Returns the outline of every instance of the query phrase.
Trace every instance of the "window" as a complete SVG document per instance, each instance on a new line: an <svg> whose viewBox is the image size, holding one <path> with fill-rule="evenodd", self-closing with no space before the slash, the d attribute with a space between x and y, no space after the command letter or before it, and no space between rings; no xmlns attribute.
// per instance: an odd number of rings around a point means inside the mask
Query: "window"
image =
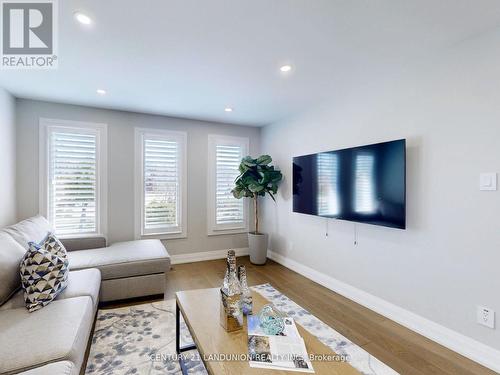
<svg viewBox="0 0 500 375"><path fill-rule="evenodd" d="M242 158L248 155L249 140L245 138L210 135L208 144L209 148L208 169L208 182L209 186L208 191L208 234L211 235L243 232L247 231L247 202L243 199L238 199L234 198L231 192L234 186L234 181L240 173L238 168Z"/></svg>
<svg viewBox="0 0 500 375"><path fill-rule="evenodd" d="M185 202L186 192L185 176L186 160L186 133L148 129L136 129L136 237L153 236L164 238L178 238L186 236L186 206Z"/></svg>
<svg viewBox="0 0 500 375"><path fill-rule="evenodd" d="M57 235L64 237L79 237L101 235L106 235L106 196L107 192L106 181L106 125L60 120L40 119L40 211L50 222L54 228Z"/></svg>
<svg viewBox="0 0 500 375"><path fill-rule="evenodd" d="M370 214L375 212L375 181L374 176L375 160L372 154L365 153L356 155L355 168L355 210L357 213Z"/></svg>

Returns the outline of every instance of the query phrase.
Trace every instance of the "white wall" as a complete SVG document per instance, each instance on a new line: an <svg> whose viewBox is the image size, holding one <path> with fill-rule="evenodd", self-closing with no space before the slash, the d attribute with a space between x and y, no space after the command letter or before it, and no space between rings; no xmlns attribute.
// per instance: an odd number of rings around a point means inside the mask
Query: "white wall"
<svg viewBox="0 0 500 375"><path fill-rule="evenodd" d="M0 227L15 223L17 217L16 212L16 169L15 112L15 99L7 92L0 88Z"/></svg>
<svg viewBox="0 0 500 375"><path fill-rule="evenodd" d="M500 350L500 210L500 192L479 192L479 172L500 172L500 32L463 42L433 57L415 64L419 66L390 79L381 80L338 92L331 102L297 117L264 127L261 137L262 152L271 154L285 174L276 205L268 200L264 206L263 230L271 232L270 250L286 257L492 347ZM329 220L329 236L325 237L326 219L292 213L291 166L293 156L407 137L407 231L358 224L358 246L354 245L354 223ZM497 311L497 330L476 325L476 305L485 305Z"/></svg>
<svg viewBox="0 0 500 375"><path fill-rule="evenodd" d="M259 150L259 128L238 126L134 113L36 101L18 99L16 103L17 118L18 156L17 166L18 170L18 214L21 219L38 213L38 126L40 117L70 120L108 123L108 242L113 242L133 239L134 235L134 127L154 128L186 131L188 136L187 172L188 190L187 200L188 210L188 228L187 239L166 240L168 250L171 255L207 251L247 247L247 234L207 236L207 191L207 152L208 134L218 134L245 137L250 138L250 153L256 155Z"/></svg>

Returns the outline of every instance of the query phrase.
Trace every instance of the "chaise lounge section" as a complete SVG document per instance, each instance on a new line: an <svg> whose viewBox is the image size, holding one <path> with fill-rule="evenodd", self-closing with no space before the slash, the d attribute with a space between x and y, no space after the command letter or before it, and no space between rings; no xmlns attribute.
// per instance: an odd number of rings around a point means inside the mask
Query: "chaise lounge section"
<svg viewBox="0 0 500 375"><path fill-rule="evenodd" d="M69 251L70 270L99 269L101 274L100 300L104 302L150 295L163 294L165 289L165 273L170 267L170 259L161 241L157 240L141 240L116 243L108 247L88 248L84 250ZM83 238L79 244L86 242ZM72 249L70 243L67 248Z"/></svg>
<svg viewBox="0 0 500 375"><path fill-rule="evenodd" d="M106 248L104 237L63 240L68 252L70 272L68 286L54 301L40 310L30 313L26 309L20 283L19 264L27 249L29 241L39 242L53 229L43 216L35 216L0 231L0 359L0 374L53 375L74 375L80 373L91 332L99 301L111 301L135 297L163 294L166 286L166 273L170 268L170 257L160 240L141 240L116 243Z"/></svg>

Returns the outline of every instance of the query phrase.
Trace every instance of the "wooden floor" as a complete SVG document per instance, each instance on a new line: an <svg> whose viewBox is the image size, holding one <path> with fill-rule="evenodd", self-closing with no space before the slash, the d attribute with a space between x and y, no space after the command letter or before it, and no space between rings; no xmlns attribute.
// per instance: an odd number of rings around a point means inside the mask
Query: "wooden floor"
<svg viewBox="0 0 500 375"><path fill-rule="evenodd" d="M269 283L330 326L403 375L432 374L468 375L497 374L455 353L358 304L347 299L272 261L264 266L253 266L246 257L238 258L238 264L246 265L250 285ZM176 291L220 286L225 270L225 260L216 260L174 266L168 276L166 299L173 298Z"/></svg>

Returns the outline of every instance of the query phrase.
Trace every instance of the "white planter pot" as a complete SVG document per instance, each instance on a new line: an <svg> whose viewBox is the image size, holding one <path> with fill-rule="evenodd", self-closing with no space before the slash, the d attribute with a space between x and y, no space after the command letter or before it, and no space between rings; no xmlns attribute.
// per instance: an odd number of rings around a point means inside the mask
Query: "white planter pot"
<svg viewBox="0 0 500 375"><path fill-rule="evenodd" d="M250 260L252 264L260 265L264 265L266 263L267 259L268 238L268 234L260 234L248 233L249 247Z"/></svg>

